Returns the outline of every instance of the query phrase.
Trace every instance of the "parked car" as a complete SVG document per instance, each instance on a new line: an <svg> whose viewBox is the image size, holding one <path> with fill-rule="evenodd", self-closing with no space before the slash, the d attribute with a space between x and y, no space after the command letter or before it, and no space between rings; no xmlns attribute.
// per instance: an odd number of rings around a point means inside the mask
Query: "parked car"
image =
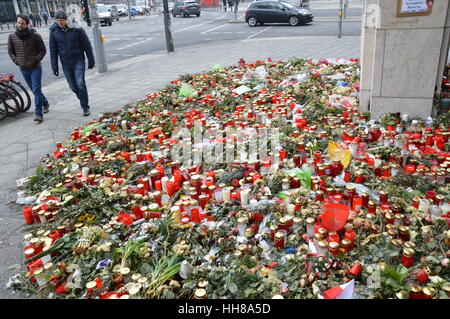
<svg viewBox="0 0 450 319"><path fill-rule="evenodd" d="M108 9L108 10L110 13L113 20L119 21L119 14L117 6L113 5L105 5Z"/></svg>
<svg viewBox="0 0 450 319"><path fill-rule="evenodd" d="M313 14L307 9L297 7L289 3L282 1L257 1L250 3L245 13L245 20L251 28L258 24L262 25L265 23L288 23L293 26L295 26L308 23L313 21Z"/></svg>
<svg viewBox="0 0 450 319"><path fill-rule="evenodd" d="M199 18L201 11L199 3L195 1L182 1L174 4L174 6L172 10L173 17L177 17L175 16L180 15L183 17L187 17L191 15L195 15Z"/></svg>
<svg viewBox="0 0 450 319"><path fill-rule="evenodd" d="M99 4L98 6L97 4L97 12L100 19L100 24L103 25L107 25L111 26L114 18L113 17L110 10L108 6Z"/></svg>
<svg viewBox="0 0 450 319"><path fill-rule="evenodd" d="M128 9L127 5L123 4L115 4L116 8L117 6L119 16L127 16L128 14Z"/></svg>

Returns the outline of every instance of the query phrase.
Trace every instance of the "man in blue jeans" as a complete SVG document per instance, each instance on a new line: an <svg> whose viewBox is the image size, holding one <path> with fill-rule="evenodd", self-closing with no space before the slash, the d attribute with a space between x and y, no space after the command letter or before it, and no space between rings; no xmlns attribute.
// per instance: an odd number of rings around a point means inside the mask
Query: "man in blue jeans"
<svg viewBox="0 0 450 319"><path fill-rule="evenodd" d="M13 62L20 67L21 72L27 84L34 94L35 106L35 112L34 121L41 122L43 121L43 113L47 113L49 109L49 104L46 98L42 93L41 89L42 69L41 62L46 53L45 45L40 35L28 27L30 21L28 17L24 15L18 15L16 21L16 31L8 36L8 54Z"/></svg>
<svg viewBox="0 0 450 319"><path fill-rule="evenodd" d="M84 116L90 115L90 109L87 88L85 78L85 53L88 60L88 69L94 68L95 62L93 51L88 37L85 31L81 28L69 28L67 21L67 16L64 11L57 11L55 14L55 22L50 28L50 52L52 69L55 76L59 76L58 65L58 55L60 59L63 71L70 88L76 95L80 102Z"/></svg>

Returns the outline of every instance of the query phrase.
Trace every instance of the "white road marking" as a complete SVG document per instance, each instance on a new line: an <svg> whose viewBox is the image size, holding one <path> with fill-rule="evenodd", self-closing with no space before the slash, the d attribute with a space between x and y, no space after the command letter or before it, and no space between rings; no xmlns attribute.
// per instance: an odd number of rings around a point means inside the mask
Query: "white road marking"
<svg viewBox="0 0 450 319"><path fill-rule="evenodd" d="M108 53L109 56L116 56L131 57L135 55L129 54L122 54L112 53Z"/></svg>
<svg viewBox="0 0 450 319"><path fill-rule="evenodd" d="M228 24L223 24L225 25L221 25L217 27L215 27L206 31L202 32L201 33L201 34L205 34L212 31L216 30L220 28L222 28L226 26L228 26Z"/></svg>
<svg viewBox="0 0 450 319"><path fill-rule="evenodd" d="M175 31L174 33L176 33L188 30L203 25L213 22L215 20L217 20L225 16L226 15L221 15L221 16L213 20L210 20L200 24L198 24L188 27Z"/></svg>
<svg viewBox="0 0 450 319"><path fill-rule="evenodd" d="M268 30L269 29L273 27L271 26L269 27L268 27L264 29L259 32L255 33L252 35L246 38L249 39L263 32Z"/></svg>
<svg viewBox="0 0 450 319"><path fill-rule="evenodd" d="M154 39L156 38L150 38L137 42L133 43L117 49L117 50L121 50L141 44L149 41Z"/></svg>

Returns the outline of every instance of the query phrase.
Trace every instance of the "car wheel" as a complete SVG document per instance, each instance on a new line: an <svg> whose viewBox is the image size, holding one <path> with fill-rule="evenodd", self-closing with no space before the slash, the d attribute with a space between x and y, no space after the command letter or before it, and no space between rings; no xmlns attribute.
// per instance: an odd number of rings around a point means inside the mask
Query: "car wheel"
<svg viewBox="0 0 450 319"><path fill-rule="evenodd" d="M201 16L199 15L201 14L196 14L197 17Z"/></svg>
<svg viewBox="0 0 450 319"><path fill-rule="evenodd" d="M254 27L256 26L258 22L256 18L254 17L250 17L247 21L247 22L250 27Z"/></svg>
<svg viewBox="0 0 450 319"><path fill-rule="evenodd" d="M173 13L173 17L176 17L176 15L177 14Z"/></svg>
<svg viewBox="0 0 450 319"><path fill-rule="evenodd" d="M298 17L294 16L291 16L289 19L289 24L292 26L296 26L299 24L299 20Z"/></svg>

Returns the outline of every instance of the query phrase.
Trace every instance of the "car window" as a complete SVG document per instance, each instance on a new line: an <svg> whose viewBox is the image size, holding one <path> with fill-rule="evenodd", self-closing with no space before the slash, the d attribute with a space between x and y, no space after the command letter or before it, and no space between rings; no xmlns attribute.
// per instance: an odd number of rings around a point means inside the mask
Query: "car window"
<svg viewBox="0 0 450 319"><path fill-rule="evenodd" d="M256 4L256 8L259 9L270 9L272 8L270 4L271 3L266 2L262 3Z"/></svg>
<svg viewBox="0 0 450 319"><path fill-rule="evenodd" d="M282 4L290 9L295 9L296 8L293 4L285 2L282 2Z"/></svg>
<svg viewBox="0 0 450 319"><path fill-rule="evenodd" d="M186 2L186 5L196 5L199 3L195 2Z"/></svg>
<svg viewBox="0 0 450 319"><path fill-rule="evenodd" d="M278 10L280 10L285 7L281 4L276 2L272 2L270 3L271 9Z"/></svg>

